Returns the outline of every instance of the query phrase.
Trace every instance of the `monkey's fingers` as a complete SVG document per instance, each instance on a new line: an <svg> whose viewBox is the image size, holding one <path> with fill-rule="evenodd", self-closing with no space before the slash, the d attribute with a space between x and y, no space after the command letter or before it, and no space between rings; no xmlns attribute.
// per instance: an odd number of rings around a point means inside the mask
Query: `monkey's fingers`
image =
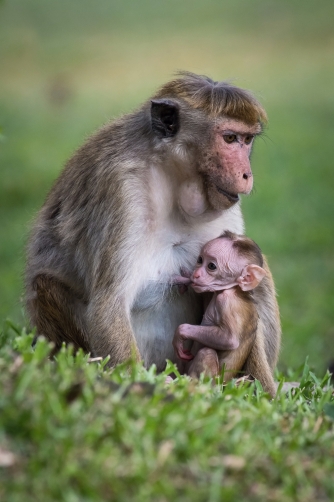
<svg viewBox="0 0 334 502"><path fill-rule="evenodd" d="M189 349L184 349L184 344L185 338L183 337L178 333L176 333L173 340L173 345L176 355L181 359L185 360L189 360L193 359L194 356L192 354Z"/></svg>
<svg viewBox="0 0 334 502"><path fill-rule="evenodd" d="M171 283L175 285L187 285L191 284L191 282L190 278L184 277L179 275L175 275L171 277Z"/></svg>
<svg viewBox="0 0 334 502"><path fill-rule="evenodd" d="M188 360L188 361L193 359L194 357L192 353L189 350L181 348L178 354L179 358L183 360Z"/></svg>

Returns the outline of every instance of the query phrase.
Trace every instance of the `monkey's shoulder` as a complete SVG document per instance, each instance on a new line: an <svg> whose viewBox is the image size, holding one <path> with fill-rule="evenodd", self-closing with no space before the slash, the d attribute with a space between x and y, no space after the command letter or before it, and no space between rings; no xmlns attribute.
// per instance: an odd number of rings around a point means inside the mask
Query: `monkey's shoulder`
<svg viewBox="0 0 334 502"><path fill-rule="evenodd" d="M223 290L217 294L217 298L222 301L226 302L231 301L239 301L237 300L248 302L253 302L253 297L251 292L249 291L243 291L239 286L235 286L228 289Z"/></svg>
<svg viewBox="0 0 334 502"><path fill-rule="evenodd" d="M238 316L241 312L243 317L246 312L249 316L253 315L255 307L254 301L252 296L250 292L246 292L241 290L240 286L236 286L229 289L224 290L218 293L213 299L215 302L215 307L220 316Z"/></svg>

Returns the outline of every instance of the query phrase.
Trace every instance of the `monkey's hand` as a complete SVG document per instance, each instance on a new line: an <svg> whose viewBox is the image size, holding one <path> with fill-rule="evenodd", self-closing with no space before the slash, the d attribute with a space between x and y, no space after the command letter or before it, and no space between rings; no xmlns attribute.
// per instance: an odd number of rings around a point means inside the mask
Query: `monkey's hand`
<svg viewBox="0 0 334 502"><path fill-rule="evenodd" d="M188 289L188 284L189 286L191 282L190 278L182 276L183 275L175 275L171 277L171 281L172 285L176 285L178 286L178 290L180 294L184 294Z"/></svg>
<svg viewBox="0 0 334 502"><path fill-rule="evenodd" d="M191 353L189 349L184 349L184 342L187 340L191 340L190 336L192 331L193 326L189 324L182 324L176 329L173 341L173 345L176 355L182 360L191 360L195 357Z"/></svg>

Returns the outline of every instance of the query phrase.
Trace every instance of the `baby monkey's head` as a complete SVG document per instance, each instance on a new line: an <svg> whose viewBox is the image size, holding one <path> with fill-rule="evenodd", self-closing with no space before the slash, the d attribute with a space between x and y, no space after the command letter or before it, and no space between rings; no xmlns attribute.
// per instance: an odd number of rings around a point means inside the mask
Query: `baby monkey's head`
<svg viewBox="0 0 334 502"><path fill-rule="evenodd" d="M248 291L254 289L261 281L266 274L263 268L263 257L260 249L255 242L247 237L235 234L229 231L225 231L221 236L208 242L203 247L197 261L196 267L191 276L192 286L196 292L214 291L218 291L236 286L238 286L244 291Z"/></svg>

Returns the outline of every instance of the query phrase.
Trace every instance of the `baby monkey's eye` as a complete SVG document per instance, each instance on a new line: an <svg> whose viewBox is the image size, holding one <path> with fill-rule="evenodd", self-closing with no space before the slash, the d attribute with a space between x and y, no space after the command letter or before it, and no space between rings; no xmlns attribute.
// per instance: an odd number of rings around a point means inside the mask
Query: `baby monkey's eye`
<svg viewBox="0 0 334 502"><path fill-rule="evenodd" d="M217 266L212 262L211 261L208 265L208 269L212 271L217 269Z"/></svg>
<svg viewBox="0 0 334 502"><path fill-rule="evenodd" d="M201 256L199 256L197 262L197 264L202 264L203 262L203 260Z"/></svg>

